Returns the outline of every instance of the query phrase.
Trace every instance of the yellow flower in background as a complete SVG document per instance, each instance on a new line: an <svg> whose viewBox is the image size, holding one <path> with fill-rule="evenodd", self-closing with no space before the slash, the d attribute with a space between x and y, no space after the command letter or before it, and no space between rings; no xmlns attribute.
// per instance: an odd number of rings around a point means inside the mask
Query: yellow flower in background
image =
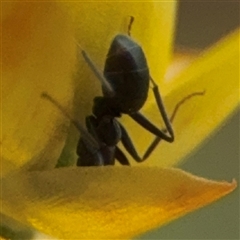
<svg viewBox="0 0 240 240"><path fill-rule="evenodd" d="M238 71L239 65L238 61L239 33L235 32L213 47L173 80L167 82L162 80L171 58L176 2L155 3L151 1L144 3L111 2L67 2L63 3L51 2L6 2L2 3L2 47L3 64L2 71L2 137L1 176L2 194L1 199L2 213L52 236L64 239L76 239L129 238L166 223L215 200L235 189L236 183L217 182L200 178L176 169L160 168L172 166L178 162L214 131L239 104ZM74 39L86 50L98 67L102 70L106 54L112 38L119 32L126 33L130 15L135 17L132 33L133 38L141 44L147 57L152 77L158 82L167 109L170 113L178 101L192 92L207 90L205 95L187 102L178 113L174 126L177 138L174 144L161 144L147 161L138 166L128 167L78 168L74 167L54 169L67 138L68 121L56 108L40 97L42 92L47 91L65 107L71 111L83 122L86 115L91 112L93 98L99 94L101 87L84 61L79 54ZM141 153L146 149L146 142L150 142L152 138L124 116L123 123L129 131ZM151 93L142 111L157 123L160 118ZM228 78L228 85L224 84Z"/></svg>

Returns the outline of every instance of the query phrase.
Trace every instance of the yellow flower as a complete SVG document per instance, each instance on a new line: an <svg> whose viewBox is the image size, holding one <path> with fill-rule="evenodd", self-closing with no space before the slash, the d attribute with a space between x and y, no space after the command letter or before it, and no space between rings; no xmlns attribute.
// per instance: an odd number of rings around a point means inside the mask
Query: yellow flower
<svg viewBox="0 0 240 240"><path fill-rule="evenodd" d="M176 2L120 2L116 1L100 2L42 2L2 2L2 102L1 177L2 194L1 199L2 213L47 234L63 239L88 239L129 238L170 221L211 202L231 192L236 186L235 182L230 183L207 180L173 168L165 168L177 163L214 131L239 104L238 72L239 64L238 59L239 33L235 32L204 54L172 81L164 82L163 77L171 58ZM42 92L47 91L70 112L73 104L73 114L83 123L85 116L91 112L92 99L100 93L100 85L80 55L78 60L79 52L75 40L86 50L100 69L102 69L106 53L113 36L120 32L126 34L129 16L134 16L136 20L132 29L132 36L142 45L148 60L152 76L158 83L167 108L171 112L178 101L192 92L207 90L203 97L193 99L185 104L178 113L174 126L177 138L173 145L164 143L154 151L150 158L139 166L128 167L54 168L61 153L67 136L68 120L52 105L40 97ZM124 117L123 123L129 131L141 153L147 147L146 143L151 141L152 137L145 133L137 126ZM142 111L155 122L159 121L160 117L151 94ZM71 155L71 145L67 143L66 151ZM68 142L73 140L68 136Z"/></svg>

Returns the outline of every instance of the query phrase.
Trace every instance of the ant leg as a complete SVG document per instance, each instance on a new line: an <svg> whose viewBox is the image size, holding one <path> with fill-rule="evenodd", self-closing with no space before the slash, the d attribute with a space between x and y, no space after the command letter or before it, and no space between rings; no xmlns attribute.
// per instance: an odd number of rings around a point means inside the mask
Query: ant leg
<svg viewBox="0 0 240 240"><path fill-rule="evenodd" d="M122 134L121 141L123 145L128 152L137 162L141 162L142 160L142 159L138 154L135 148L131 139L130 138L128 133L122 124L119 123L121 130Z"/></svg>
<svg viewBox="0 0 240 240"><path fill-rule="evenodd" d="M71 117L69 113L53 98L48 94L48 93L44 92L40 95L49 101L58 108L59 112L60 110L64 116L69 119L74 126L78 129L81 134L81 136L78 143L77 149L77 153L79 157L77 161L77 166L103 166L106 161L105 157L100 149L104 146L103 145L97 136L97 130L96 132L97 125L96 120L94 116L90 116L86 117L86 124L87 130L77 121Z"/></svg>
<svg viewBox="0 0 240 240"><path fill-rule="evenodd" d="M166 131L163 131L154 126L154 125L139 112L133 113L135 114L130 114L131 117L143 127L155 135L170 143L174 141L174 132L172 128L171 123L167 115L161 96L157 85L150 76L150 79L153 85L153 91L157 105L163 119L166 129L169 134L168 136L166 133Z"/></svg>
<svg viewBox="0 0 240 240"><path fill-rule="evenodd" d="M172 142L174 141L174 134L171 126L170 128L169 127L170 131L170 135L169 137L166 133L166 131L161 130L158 128L143 115L139 112L136 112L128 115L140 125L148 131L166 141L171 143ZM171 125L170 121L168 124L168 125L172 126ZM166 128L168 129L168 127Z"/></svg>
<svg viewBox="0 0 240 240"><path fill-rule="evenodd" d="M99 141L98 143L95 138L80 124L77 120L73 119L67 111L59 104L57 100L56 100L47 93L45 92L44 91L41 95L42 98L44 98L52 103L65 117L71 121L71 122L79 131L87 142L93 147L97 149L100 149Z"/></svg>
<svg viewBox="0 0 240 240"><path fill-rule="evenodd" d="M157 146L163 138L157 135L145 152L143 156L144 157L139 157L139 156L127 132L124 127L120 124L120 125L122 132L122 136L121 140L125 148L134 159L135 161L140 162L141 162L147 159ZM205 94L205 91L201 92L195 92L186 96L180 101L176 104L174 109L169 120L172 123L179 109L186 101L195 96L201 96ZM150 125L149 126L154 128L156 127L146 119L148 124L150 123ZM167 129L163 129L162 131L161 129L161 133L166 133L167 131ZM149 131L152 132L154 131Z"/></svg>
<svg viewBox="0 0 240 240"><path fill-rule="evenodd" d="M115 153L115 157L118 161L120 164L130 166L130 164L127 158L120 148L119 149L116 145Z"/></svg>
<svg viewBox="0 0 240 240"><path fill-rule="evenodd" d="M95 65L94 63L89 56L86 51L81 48L79 44L77 44L81 51L81 53L84 59L87 63L90 68L93 72L94 74L101 83L105 91L107 92L109 96L114 96L115 94L115 93L111 85L110 84L101 73Z"/></svg>
<svg viewBox="0 0 240 240"><path fill-rule="evenodd" d="M169 119L171 123L172 123L175 118L177 112L181 105L185 103L186 101L195 96L203 96L205 94L205 90L201 92L195 92L186 96L182 100L177 103L172 114ZM156 136L152 143L150 144L143 157L143 160L147 159L157 146L160 142L162 139L160 137ZM167 130L165 129L163 129L163 132L167 132Z"/></svg>
<svg viewBox="0 0 240 240"><path fill-rule="evenodd" d="M134 160L138 162L142 162L147 159L154 150L159 143L162 139L160 137L156 137L153 141L149 146L142 157L139 156L134 146L132 141L129 136L129 135L123 126L121 124L122 136L121 140L123 145L127 151L133 158Z"/></svg>
<svg viewBox="0 0 240 240"><path fill-rule="evenodd" d="M127 33L130 38L131 35L131 31L132 25L134 21L134 17L132 16L130 16L130 20L128 25L128 29Z"/></svg>
<svg viewBox="0 0 240 240"><path fill-rule="evenodd" d="M76 152L79 157L77 161L77 166L103 166L104 164L104 159L100 149L96 149L95 147L90 144L84 136L81 136L78 142ZM97 128L97 124L96 120L94 116L87 116L85 120L87 129L88 131L99 144L101 147L101 143L98 138L96 130Z"/></svg>
<svg viewBox="0 0 240 240"><path fill-rule="evenodd" d="M103 166L104 164L104 160L102 155L100 151L92 148L89 144L88 145L84 139L84 138L80 138L78 142L77 149L77 153L78 157L76 166Z"/></svg>
<svg viewBox="0 0 240 240"><path fill-rule="evenodd" d="M123 145L127 151L133 158L134 160L138 162L142 162L150 155L152 151L150 153L145 159L145 153L143 157L141 157L139 156L131 139L129 136L129 135L125 128L121 125L120 125L122 133L122 136L121 141ZM145 151L149 151L149 146L148 149ZM150 147L152 145L151 143Z"/></svg>

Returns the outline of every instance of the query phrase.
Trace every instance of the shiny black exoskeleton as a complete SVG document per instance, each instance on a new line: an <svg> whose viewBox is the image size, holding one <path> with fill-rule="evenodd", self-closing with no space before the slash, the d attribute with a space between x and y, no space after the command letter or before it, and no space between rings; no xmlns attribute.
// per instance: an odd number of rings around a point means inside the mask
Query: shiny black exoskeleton
<svg viewBox="0 0 240 240"><path fill-rule="evenodd" d="M95 147L89 143L86 136L80 138L77 148L77 153L79 157L77 162L77 166L90 166L115 165L115 159L119 161L122 165L129 165L129 161L121 150L117 145L120 140L123 145L136 162L143 162L152 152L160 141L162 139L168 142L174 142L174 133L170 123L173 119L178 108L184 101L193 95L198 95L203 93L194 93L181 100L176 106L174 111L170 119L168 118L157 86L150 75L145 55L140 45L139 45L128 36L119 34L113 40L109 49L106 60L104 70L104 77L99 72L92 61L83 49L82 54L88 64L102 84L102 88L103 96L95 97L91 116L86 117L86 124L87 130L96 141ZM121 123L117 119L123 114L128 114L134 120L144 128L156 136L154 140L147 149L143 157L139 156L126 130ZM147 99L150 82L151 82L153 91L159 111L165 123L165 129L161 130L154 125L139 112Z"/></svg>
<svg viewBox="0 0 240 240"><path fill-rule="evenodd" d="M117 145L120 140L130 155L138 162L144 161L153 151L161 140L172 142L174 141L174 133L171 124L180 106L187 100L193 96L205 94L202 92L198 92L190 94L177 103L173 112L169 119L163 104L158 87L150 76L146 58L142 49L130 36L119 34L113 40L109 49L106 60L104 70L104 77L85 51L81 50L82 55L87 63L101 83L102 87L103 96L95 97L93 102L92 115L86 117L86 126L87 130L76 121L72 119L60 105L45 92L42 96L47 98L52 102L68 117L81 133L77 148L77 153L79 157L77 161L77 166L92 166L115 165L115 158L123 165L130 165L128 159L122 151ZM148 146L143 158L139 156L124 126L117 120L123 114L127 114L145 129L154 135L156 139ZM139 112L147 99L150 84L153 91L157 106L165 124L165 128L162 130L157 127ZM130 28L134 18L131 18L128 35L130 35Z"/></svg>

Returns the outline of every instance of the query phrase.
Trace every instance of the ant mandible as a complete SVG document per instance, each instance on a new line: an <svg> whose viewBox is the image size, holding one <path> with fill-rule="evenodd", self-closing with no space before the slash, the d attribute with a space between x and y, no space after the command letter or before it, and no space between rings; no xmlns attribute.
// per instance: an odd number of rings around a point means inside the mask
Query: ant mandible
<svg viewBox="0 0 240 240"><path fill-rule="evenodd" d="M180 106L187 100L194 96L203 95L205 92L196 92L187 96L177 103L173 112L170 118L168 118L158 87L150 75L145 55L142 49L130 36L131 28L134 19L132 16L128 27L128 35L119 34L115 36L110 46L107 56L104 69L104 77L98 70L86 52L81 49L81 52L85 60L97 78L101 81L103 96L98 96L94 98L93 103L92 114L85 119L87 131L78 122L71 118L61 106L50 96L46 92L41 95L46 98L56 105L72 122L79 130L81 134L77 147L77 153L79 157L77 161L77 166L95 166L114 165L117 159L121 165L131 165L123 152L117 145L120 140L126 149L136 162L144 162L154 150L160 141L164 140L170 143L174 141L174 133L171 124ZM139 156L124 126L117 120L123 114L127 114L140 125L155 136L155 138L146 151L142 158ZM149 86L151 83L156 103L165 125L165 129L161 130L152 123L143 115L139 111L143 106L147 99Z"/></svg>

